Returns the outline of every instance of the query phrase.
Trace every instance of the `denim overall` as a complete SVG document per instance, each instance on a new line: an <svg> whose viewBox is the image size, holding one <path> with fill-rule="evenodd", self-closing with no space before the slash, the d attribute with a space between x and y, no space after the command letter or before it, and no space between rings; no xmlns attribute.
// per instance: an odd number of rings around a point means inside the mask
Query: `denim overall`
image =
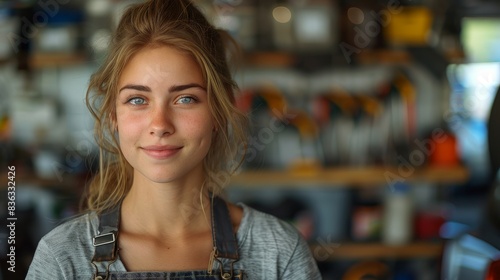
<svg viewBox="0 0 500 280"><path fill-rule="evenodd" d="M117 272L109 271L110 265L118 259L118 248L117 244L120 215L120 204L116 207L108 212L104 213L99 216L99 226L98 233L93 239L93 245L95 249L92 263L95 269L94 280L150 279L161 280L225 280L244 279L242 270L233 269L233 264L239 259L237 242L233 231L228 209L225 201L217 196L214 196L211 203L212 211L211 219L213 244L214 248L213 259L219 263L219 269L212 271L212 269L206 270L190 271L168 272ZM100 262L108 262L107 269L105 272L99 272L95 264Z"/></svg>

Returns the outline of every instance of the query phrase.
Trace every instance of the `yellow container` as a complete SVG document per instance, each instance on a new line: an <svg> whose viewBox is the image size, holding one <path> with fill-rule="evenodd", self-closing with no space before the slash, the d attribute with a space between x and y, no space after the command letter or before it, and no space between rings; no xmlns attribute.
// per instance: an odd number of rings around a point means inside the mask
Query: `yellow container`
<svg viewBox="0 0 500 280"><path fill-rule="evenodd" d="M394 11L387 11L390 15L384 30L384 35L385 39L389 44L404 45L423 45L427 44L432 26L432 22L433 18L432 13L427 7L403 7L396 12Z"/></svg>

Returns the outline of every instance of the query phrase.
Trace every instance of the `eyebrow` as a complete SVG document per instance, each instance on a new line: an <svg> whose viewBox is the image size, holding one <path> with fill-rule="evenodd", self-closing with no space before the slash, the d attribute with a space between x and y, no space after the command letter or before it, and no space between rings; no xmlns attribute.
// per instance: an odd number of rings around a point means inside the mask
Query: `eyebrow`
<svg viewBox="0 0 500 280"><path fill-rule="evenodd" d="M124 90L129 89L138 91L151 92L151 90L150 88L146 86L140 85L128 84L130 85L126 85L119 90L119 92L123 91Z"/></svg>
<svg viewBox="0 0 500 280"><path fill-rule="evenodd" d="M177 92L192 88L199 88L203 90L207 90L204 87L196 83L188 83L190 84L180 85L176 85L172 86L169 88L169 92Z"/></svg>
<svg viewBox="0 0 500 280"><path fill-rule="evenodd" d="M190 84L178 85L174 85L170 87L168 91L169 93L174 92L179 92L187 89L194 88L199 88L203 90L207 90L204 87L196 83L188 83ZM142 85L129 84L124 86L118 91L120 92L127 89L133 90L146 92L150 92L152 91L150 87Z"/></svg>

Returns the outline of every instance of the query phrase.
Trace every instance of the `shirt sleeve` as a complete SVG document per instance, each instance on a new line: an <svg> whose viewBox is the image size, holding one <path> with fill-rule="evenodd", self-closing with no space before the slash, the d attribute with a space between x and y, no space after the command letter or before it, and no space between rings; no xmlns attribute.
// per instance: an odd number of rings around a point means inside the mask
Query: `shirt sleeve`
<svg viewBox="0 0 500 280"><path fill-rule="evenodd" d="M62 279L60 280L66 279L58 261L57 260L52 251L43 238L39 243L25 279L30 280L39 280L50 279L55 280Z"/></svg>
<svg viewBox="0 0 500 280"><path fill-rule="evenodd" d="M303 238L299 236L297 240L296 246L292 255L283 273L280 277L280 279L303 279L320 280L322 279L316 262L311 252L307 243Z"/></svg>

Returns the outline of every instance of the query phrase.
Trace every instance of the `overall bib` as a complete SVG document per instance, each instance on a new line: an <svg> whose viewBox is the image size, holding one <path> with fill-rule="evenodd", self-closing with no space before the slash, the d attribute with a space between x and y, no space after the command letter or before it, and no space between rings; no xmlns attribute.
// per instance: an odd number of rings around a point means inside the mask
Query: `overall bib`
<svg viewBox="0 0 500 280"><path fill-rule="evenodd" d="M185 271L171 272L117 272L109 271L110 265L118 259L118 248L117 244L118 238L120 215L120 204L113 209L99 216L99 226L98 233L93 239L93 245L95 249L92 263L95 269L94 278L96 280L152 279L159 280L226 280L243 279L243 271L234 269L233 264L239 260L237 241L234 234L226 202L221 198L214 196L211 203L212 212L211 217L213 248L214 246L213 259L218 262L218 269L212 271L212 267L208 270ZM108 261L107 270L99 273L96 263Z"/></svg>

